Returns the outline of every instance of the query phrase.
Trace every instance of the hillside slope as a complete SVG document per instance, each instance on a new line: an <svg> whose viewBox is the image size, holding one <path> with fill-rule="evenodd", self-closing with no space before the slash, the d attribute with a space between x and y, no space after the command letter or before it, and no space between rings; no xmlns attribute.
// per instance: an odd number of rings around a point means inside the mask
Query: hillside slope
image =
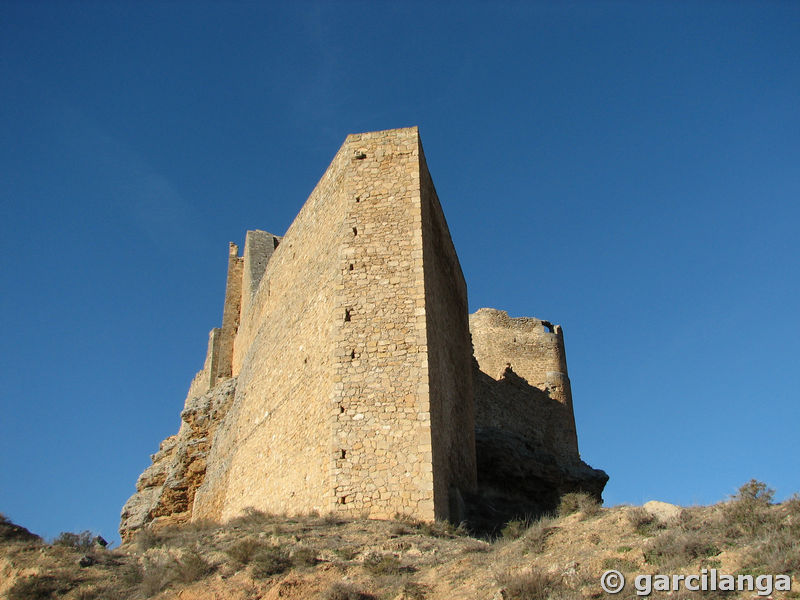
<svg viewBox="0 0 800 600"><path fill-rule="evenodd" d="M633 583L635 574L699 574L703 568L728 575L793 574L792 591L775 591L771 598L798 598L800 567L800 498L771 505L769 491L752 481L730 502L707 507L680 508L662 503L649 503L643 507L600 508L585 496L565 496L559 517L547 517L531 523L511 522L492 540L474 538L446 524L428 524L407 519L381 521L312 516L289 518L254 512L221 526L210 522L141 533L134 542L112 551L90 543L88 534L50 545L4 520L0 528L0 593L12 600L47 598L89 599L112 598L116 600L140 598L217 600L292 599L353 600L357 599L432 600L459 599L526 600L636 597ZM629 583L624 594L608 595L600 586L600 575L610 568L624 573ZM652 598L750 598L758 595L759 588L740 594L706 592L653 593Z"/></svg>

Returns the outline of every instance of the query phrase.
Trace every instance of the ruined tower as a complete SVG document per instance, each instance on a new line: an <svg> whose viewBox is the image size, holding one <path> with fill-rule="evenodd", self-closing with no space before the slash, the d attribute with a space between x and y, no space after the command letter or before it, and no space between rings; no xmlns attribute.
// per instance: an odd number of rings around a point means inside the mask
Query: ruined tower
<svg viewBox="0 0 800 600"><path fill-rule="evenodd" d="M386 518L402 512L425 520L465 518L467 501L479 495L480 457L476 460L476 436L484 420L503 430L503 415L496 416L492 398L502 391L483 379L473 357L465 280L426 163L417 128L349 135L283 238L261 231L248 231L242 257L231 243L222 327L211 331L206 363L190 387L179 433L164 442L123 510L121 529L124 538L148 523L175 523L197 518L230 519L250 507L271 512L330 512ZM473 318L473 339L480 368L492 370L511 362L514 372L559 407L548 407L548 424L531 433L524 425L537 419L529 414L516 426L522 438L560 447L558 461L580 465L561 332L548 333L520 326L514 342L483 332L484 320L507 330L502 318L478 312ZM516 356L541 351L548 356L540 361Z"/></svg>

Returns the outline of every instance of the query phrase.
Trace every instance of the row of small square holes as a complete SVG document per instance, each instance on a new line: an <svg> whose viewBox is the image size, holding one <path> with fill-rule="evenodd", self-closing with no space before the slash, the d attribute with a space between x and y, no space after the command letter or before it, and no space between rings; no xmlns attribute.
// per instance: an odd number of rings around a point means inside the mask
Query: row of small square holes
<svg viewBox="0 0 800 600"><path fill-rule="evenodd" d="M351 309L345 309L344 322L351 322ZM346 449L340 449L340 459L346 459ZM338 498L339 504L346 504L346 496L342 496ZM355 349L352 349L350 356L351 360L355 359L356 355ZM340 414L345 413L345 408L340 403L339 408ZM358 235L357 227L353 227L352 229L354 237ZM349 267L350 272L354 270L354 264L350 262ZM356 195L355 200L356 204L360 202L360 197ZM356 158L362 159L366 157L363 153Z"/></svg>

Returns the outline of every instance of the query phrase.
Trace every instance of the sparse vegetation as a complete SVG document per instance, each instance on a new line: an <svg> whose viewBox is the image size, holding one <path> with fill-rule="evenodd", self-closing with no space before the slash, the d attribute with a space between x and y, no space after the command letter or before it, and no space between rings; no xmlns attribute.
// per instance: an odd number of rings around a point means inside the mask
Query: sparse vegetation
<svg viewBox="0 0 800 600"><path fill-rule="evenodd" d="M668 570L683 567L698 558L710 557L719 554L720 549L708 536L688 534L680 531L666 531L655 538L645 546L644 553L646 561Z"/></svg>
<svg viewBox="0 0 800 600"><path fill-rule="evenodd" d="M553 600L565 598L565 587L561 580L539 569L533 569L529 571L518 573L506 573L498 577L497 581L503 590L503 598L509 600Z"/></svg>

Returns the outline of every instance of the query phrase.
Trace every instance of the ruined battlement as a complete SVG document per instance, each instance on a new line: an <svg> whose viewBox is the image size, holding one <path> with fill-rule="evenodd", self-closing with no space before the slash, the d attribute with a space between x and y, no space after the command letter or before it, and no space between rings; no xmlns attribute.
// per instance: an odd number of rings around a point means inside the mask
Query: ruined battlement
<svg viewBox="0 0 800 600"><path fill-rule="evenodd" d="M551 495L537 496L537 507L555 493L583 487L599 495L606 478L579 461L562 330L538 319L512 319L504 312L486 308L468 316L467 287L415 127L348 136L283 238L261 230L247 231L242 257L236 244L230 243L222 325L211 331L205 363L190 385L179 433L164 444L138 482L137 491L123 509L121 532L126 539L141 527L204 518L228 520L248 508L293 514L314 511L387 518L401 512L422 519L464 520L483 493L496 489L482 465L495 448L521 443L536 453L527 463L540 471L539 460L551 461L542 480ZM533 505L524 503L508 510L530 511Z"/></svg>

